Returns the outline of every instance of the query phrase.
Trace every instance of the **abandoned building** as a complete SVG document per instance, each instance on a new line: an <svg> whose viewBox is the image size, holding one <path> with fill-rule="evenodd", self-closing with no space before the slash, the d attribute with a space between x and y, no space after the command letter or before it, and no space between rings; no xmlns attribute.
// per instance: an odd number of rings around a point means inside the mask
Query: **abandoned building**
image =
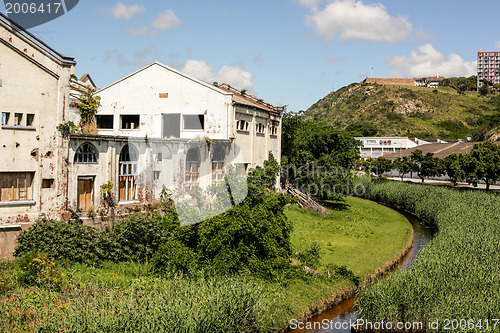
<svg viewBox="0 0 500 333"><path fill-rule="evenodd" d="M87 86L95 86L90 76L85 75L79 80L74 76L76 63L74 59L60 54L0 13L0 106L2 114L2 125L0 131L0 226L33 221L43 216L59 218L70 209L98 209L102 204L101 185L113 183L110 191L117 206L155 201L165 186L178 196L197 186L203 188L222 181L227 164L232 164L243 175L251 168L263 164L271 152L279 162L281 145L281 107L276 107L253 96L224 84L214 85L198 80L160 63L156 62L96 92L101 98L102 105L96 115L96 130L90 134L74 133L65 136L59 125L72 121L78 125L79 115L74 103L79 93Z"/></svg>

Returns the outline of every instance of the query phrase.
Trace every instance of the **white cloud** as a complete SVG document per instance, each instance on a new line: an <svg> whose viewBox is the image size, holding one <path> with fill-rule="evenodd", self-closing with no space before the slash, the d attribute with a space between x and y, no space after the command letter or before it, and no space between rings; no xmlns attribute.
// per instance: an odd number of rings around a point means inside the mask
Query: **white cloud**
<svg viewBox="0 0 500 333"><path fill-rule="evenodd" d="M158 30L154 29L152 29L148 26L143 26L145 27L128 27L124 29L125 33L132 36L139 37L152 37L158 34Z"/></svg>
<svg viewBox="0 0 500 333"><path fill-rule="evenodd" d="M125 59L124 55L120 51L116 50L109 50L105 51L104 62L111 61L115 61L119 65L123 67L143 67L153 62L158 56L158 47L155 45L150 45L142 50L136 51L133 52L133 59Z"/></svg>
<svg viewBox="0 0 500 333"><path fill-rule="evenodd" d="M188 60L182 68L181 72L207 82L212 83L214 79L213 70L214 72L214 66L208 64L204 61L194 60Z"/></svg>
<svg viewBox="0 0 500 333"><path fill-rule="evenodd" d="M253 88L254 84L252 81L254 75L249 72L244 70L237 66L224 65L217 74L216 78L218 82L223 83L227 83L239 89L249 89Z"/></svg>
<svg viewBox="0 0 500 333"><path fill-rule="evenodd" d="M181 24L181 20L177 17L172 9L168 9L162 13L157 16L157 18L152 21L152 25L157 29L162 30L171 30L176 28Z"/></svg>
<svg viewBox="0 0 500 333"><path fill-rule="evenodd" d="M438 51L430 44L425 44L418 47L417 50L412 50L409 56L397 56L387 58L386 62L392 69L389 76L394 77L420 77L433 76L437 74L441 76L468 76L476 74L476 61L468 62L463 59L460 55L454 54L446 55Z"/></svg>
<svg viewBox="0 0 500 333"><path fill-rule="evenodd" d="M497 41L495 44L496 48L499 49L500 49L500 41Z"/></svg>
<svg viewBox="0 0 500 333"><path fill-rule="evenodd" d="M337 38L343 41L358 40L364 40L387 43L395 42L407 39L413 29L412 24L404 17L394 17L390 16L382 4L365 5L362 1L350 0L335 0L326 4L325 8L319 9L315 7L311 8L311 14L305 16L305 23L315 28L315 34L321 38L325 43ZM313 3L315 1L310 1L302 0L301 2Z"/></svg>
<svg viewBox="0 0 500 333"><path fill-rule="evenodd" d="M196 60L188 60L181 69L181 72L199 79L210 83L215 82L221 83L226 83L238 89L249 89L253 88L254 84L252 81L253 77L253 74L237 66L227 65L222 66L219 71L215 72L215 66L208 64L204 61Z"/></svg>
<svg viewBox="0 0 500 333"><path fill-rule="evenodd" d="M106 11L111 14L115 19L129 20L141 13L145 11L145 10L144 6L140 5L126 5L120 2L118 2L115 7L106 9L108 10Z"/></svg>

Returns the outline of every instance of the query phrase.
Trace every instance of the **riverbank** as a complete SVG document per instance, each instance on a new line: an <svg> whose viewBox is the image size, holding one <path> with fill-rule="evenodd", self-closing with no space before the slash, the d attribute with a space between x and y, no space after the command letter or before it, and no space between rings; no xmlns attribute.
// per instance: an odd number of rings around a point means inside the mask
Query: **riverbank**
<svg viewBox="0 0 500 333"><path fill-rule="evenodd" d="M344 266L360 278L363 284L389 271L411 249L412 239L412 228L404 216L394 210L371 201L353 197L347 197L345 203L325 203L332 213L326 216L293 206L286 207L285 213L293 223L292 244L299 250L307 247L314 241L321 247L321 272L333 266ZM333 306L355 295L358 287L351 281L344 279L331 281L323 278L316 278L309 281L295 281L288 285L273 285L274 291L270 300L274 307L264 319L270 329L276 331L281 331L288 327L290 319L304 321L329 309Z"/></svg>

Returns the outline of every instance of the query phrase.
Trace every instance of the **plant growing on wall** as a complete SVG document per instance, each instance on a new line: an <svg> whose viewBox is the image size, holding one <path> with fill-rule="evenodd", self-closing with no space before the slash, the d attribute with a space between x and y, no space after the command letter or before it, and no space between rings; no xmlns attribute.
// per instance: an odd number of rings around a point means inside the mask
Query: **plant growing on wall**
<svg viewBox="0 0 500 333"><path fill-rule="evenodd" d="M112 190L114 186L113 182L110 179L109 181L102 185L101 186L102 199L104 207L111 208L115 206Z"/></svg>
<svg viewBox="0 0 500 333"><path fill-rule="evenodd" d="M94 94L95 89L91 88L86 88L85 90L79 98L79 103L76 104L81 114L80 127L84 128L82 127L89 125L94 124L95 119L95 115L98 110L101 106L101 97Z"/></svg>
<svg viewBox="0 0 500 333"><path fill-rule="evenodd" d="M70 135L68 134L75 133L78 129L78 127L71 121L70 121L63 123L59 124L57 128L61 133L64 138L66 138Z"/></svg>

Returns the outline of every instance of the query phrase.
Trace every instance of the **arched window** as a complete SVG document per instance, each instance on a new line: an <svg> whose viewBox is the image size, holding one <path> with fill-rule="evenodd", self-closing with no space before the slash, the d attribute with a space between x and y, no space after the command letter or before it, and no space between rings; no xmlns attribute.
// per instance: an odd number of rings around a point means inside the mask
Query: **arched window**
<svg viewBox="0 0 500 333"><path fill-rule="evenodd" d="M212 157L212 184L217 185L221 183L223 181L224 177L224 164L225 156L224 151L221 147L216 147L214 150Z"/></svg>
<svg viewBox="0 0 500 333"><path fill-rule="evenodd" d="M96 164L97 162L97 154L96 149L91 143L87 142L85 142L78 147L76 153L75 152L74 163L77 164Z"/></svg>
<svg viewBox="0 0 500 333"><path fill-rule="evenodd" d="M120 153L119 160L119 200L123 201L136 200L136 179L138 171L138 163L139 155L137 150L132 144L126 144L122 149Z"/></svg>
<svg viewBox="0 0 500 333"><path fill-rule="evenodd" d="M199 171L201 162L199 153L197 148L191 148L188 152L186 157L185 180L185 190L188 191L194 187L199 185Z"/></svg>

